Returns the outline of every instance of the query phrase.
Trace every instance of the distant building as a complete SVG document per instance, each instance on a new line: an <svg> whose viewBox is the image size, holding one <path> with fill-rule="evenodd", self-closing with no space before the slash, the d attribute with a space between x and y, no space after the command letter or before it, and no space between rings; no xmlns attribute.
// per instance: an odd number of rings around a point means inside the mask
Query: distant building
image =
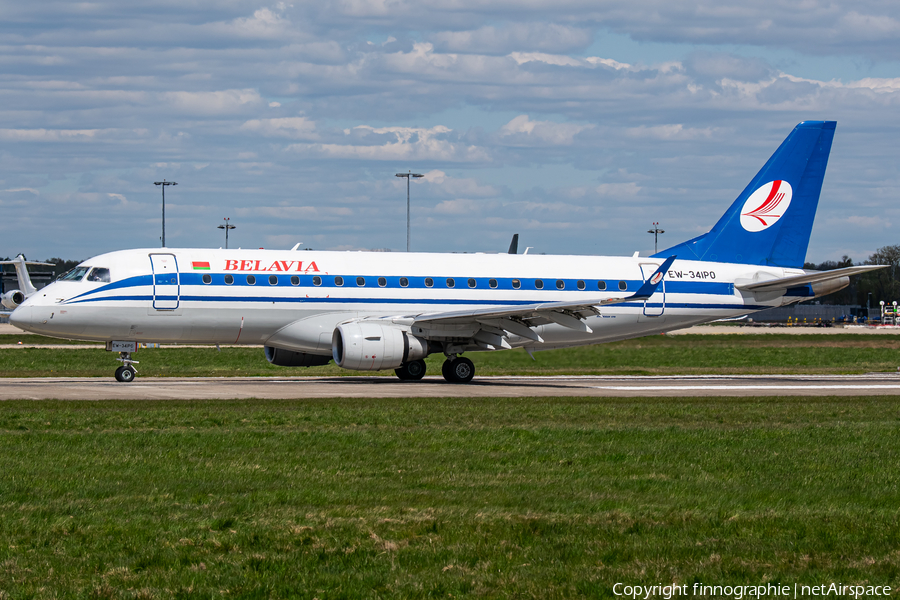
<svg viewBox="0 0 900 600"><path fill-rule="evenodd" d="M854 317L875 316L869 314L865 307L857 305L839 305L807 304L803 303L769 309L750 314L749 318L754 322L770 322L774 323L792 321L806 322L810 323L817 320L828 321L850 320Z"/></svg>

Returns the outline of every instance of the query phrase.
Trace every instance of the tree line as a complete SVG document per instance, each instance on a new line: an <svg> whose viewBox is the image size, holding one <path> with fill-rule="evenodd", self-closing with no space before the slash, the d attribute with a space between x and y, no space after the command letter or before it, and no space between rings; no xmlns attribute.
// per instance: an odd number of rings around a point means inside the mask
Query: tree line
<svg viewBox="0 0 900 600"><path fill-rule="evenodd" d="M887 303L900 299L900 245L883 246L861 263L856 263L846 255L839 261L826 261L818 264L806 262L803 269L824 271L860 265L887 265L889 268L874 271L851 277L849 286L840 291L813 301L823 304L856 305L867 306L870 301L872 307L877 307L880 301Z"/></svg>

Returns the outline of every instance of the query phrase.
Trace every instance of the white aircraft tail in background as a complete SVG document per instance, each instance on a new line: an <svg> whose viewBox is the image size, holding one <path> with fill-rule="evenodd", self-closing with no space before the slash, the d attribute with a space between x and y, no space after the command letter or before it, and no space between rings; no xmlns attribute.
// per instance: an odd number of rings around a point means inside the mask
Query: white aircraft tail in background
<svg viewBox="0 0 900 600"><path fill-rule="evenodd" d="M20 254L15 259L7 261L0 261L0 265L14 265L16 271L18 283L18 289L7 292L0 297L0 303L4 307L11 310L16 308L37 291L31 281L27 268L28 265L37 266L55 266L55 264L41 262L29 261L25 259L24 255Z"/></svg>

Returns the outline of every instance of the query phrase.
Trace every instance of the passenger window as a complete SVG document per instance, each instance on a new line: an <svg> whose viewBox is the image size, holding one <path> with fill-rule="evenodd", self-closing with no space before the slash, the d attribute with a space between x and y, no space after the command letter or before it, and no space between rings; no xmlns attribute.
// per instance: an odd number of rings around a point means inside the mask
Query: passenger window
<svg viewBox="0 0 900 600"><path fill-rule="evenodd" d="M512 287L515 289L520 289L521 285L521 284L520 280L516 279L513 279L512 282Z"/></svg>
<svg viewBox="0 0 900 600"><path fill-rule="evenodd" d="M256 277L252 275L248 275L246 279L248 285L255 285L256 281Z"/></svg>
<svg viewBox="0 0 900 600"><path fill-rule="evenodd" d="M607 289L607 287L606 282L601 280L602 281L598 281L598 290L603 291Z"/></svg>
<svg viewBox="0 0 900 600"><path fill-rule="evenodd" d="M314 286L321 286L322 284L322 280L320 276L314 276L313 278L313 282ZM295 278L296 278L299 284L299 278L295 276L296 277L292 277L292 284L294 279ZM296 285L298 284L293 284Z"/></svg>
<svg viewBox="0 0 900 600"><path fill-rule="evenodd" d="M619 281L618 285L619 289L619 290L623 291L627 290L627 282L625 281Z"/></svg>
<svg viewBox="0 0 900 600"><path fill-rule="evenodd" d="M433 287L434 283L434 280L430 277L425 279L425 286L429 288Z"/></svg>
<svg viewBox="0 0 900 600"><path fill-rule="evenodd" d="M228 285L232 285L234 283L234 279L232 275L230 274L226 274L224 278L224 282Z"/></svg>
<svg viewBox="0 0 900 600"><path fill-rule="evenodd" d="M290 281L292 286L298 286L300 282L299 276L294 275L296 276L291 276L291 277ZM321 278L315 276L314 281L315 283L315 279L319 279L319 283L315 285L320 285L321 283Z"/></svg>
<svg viewBox="0 0 900 600"><path fill-rule="evenodd" d="M538 279L536 280L535 281L535 288L538 289L543 289L543 281L539 279Z"/></svg>
<svg viewBox="0 0 900 600"><path fill-rule="evenodd" d="M562 280L558 280L557 279L556 284L557 289L562 290L565 288L565 282Z"/></svg>
<svg viewBox="0 0 900 600"><path fill-rule="evenodd" d="M408 287L409 283L409 282L408 278L404 277L401 277L399 281L402 288L403 287Z"/></svg>
<svg viewBox="0 0 900 600"><path fill-rule="evenodd" d="M366 284L365 278L363 277L357 277L356 282L358 287L364 287Z"/></svg>
<svg viewBox="0 0 900 600"><path fill-rule="evenodd" d="M212 279L210 274L205 274L202 276L202 280L204 284L211 284Z"/></svg>
<svg viewBox="0 0 900 600"><path fill-rule="evenodd" d="M270 275L268 280L270 285L277 285L278 281L278 277L274 275Z"/></svg>
<svg viewBox="0 0 900 600"><path fill-rule="evenodd" d="M473 278L469 278L467 282L469 288L475 288L476 286L476 280Z"/></svg>
<svg viewBox="0 0 900 600"><path fill-rule="evenodd" d="M490 278L489 283L490 288L494 289L498 287L498 283L496 279L491 279Z"/></svg>
<svg viewBox="0 0 900 600"><path fill-rule="evenodd" d="M382 277L379 277L378 279L378 283L379 287L385 287L386 285L386 278Z"/></svg>
<svg viewBox="0 0 900 600"><path fill-rule="evenodd" d="M585 282L582 280L578 280L577 282L577 286L578 290L584 290L586 286L585 287Z"/></svg>
<svg viewBox="0 0 900 600"><path fill-rule="evenodd" d="M344 281L342 277L340 276L336 276L334 280L336 286L340 287L344 285Z"/></svg>
<svg viewBox="0 0 900 600"><path fill-rule="evenodd" d="M446 280L446 284L448 288L454 288L455 286L455 282L453 278L447 278Z"/></svg>
<svg viewBox="0 0 900 600"><path fill-rule="evenodd" d="M110 276L109 269L103 268L94 268L90 273L87 280L93 282L110 282Z"/></svg>

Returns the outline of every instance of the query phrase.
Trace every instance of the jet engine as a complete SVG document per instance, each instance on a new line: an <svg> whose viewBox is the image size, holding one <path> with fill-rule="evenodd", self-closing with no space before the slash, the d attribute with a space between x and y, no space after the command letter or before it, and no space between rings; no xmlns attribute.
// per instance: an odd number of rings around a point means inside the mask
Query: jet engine
<svg viewBox="0 0 900 600"><path fill-rule="evenodd" d="M841 277L836 279L811 284L812 290L815 298L836 292L849 286L849 277Z"/></svg>
<svg viewBox="0 0 900 600"><path fill-rule="evenodd" d="M277 366L292 367L306 367L326 365L331 360L331 356L312 354L281 349L269 346L264 347L265 356L268 362Z"/></svg>
<svg viewBox="0 0 900 600"><path fill-rule="evenodd" d="M13 290L3 294L0 298L0 304L9 309L14 309L24 302L25 296L23 292L19 290Z"/></svg>
<svg viewBox="0 0 900 600"><path fill-rule="evenodd" d="M429 353L429 345L427 340L412 335L402 328L390 324L362 321L355 321L338 325L333 334L332 341L333 358L340 367L353 370L373 371L396 368L408 362L425 358Z"/></svg>

